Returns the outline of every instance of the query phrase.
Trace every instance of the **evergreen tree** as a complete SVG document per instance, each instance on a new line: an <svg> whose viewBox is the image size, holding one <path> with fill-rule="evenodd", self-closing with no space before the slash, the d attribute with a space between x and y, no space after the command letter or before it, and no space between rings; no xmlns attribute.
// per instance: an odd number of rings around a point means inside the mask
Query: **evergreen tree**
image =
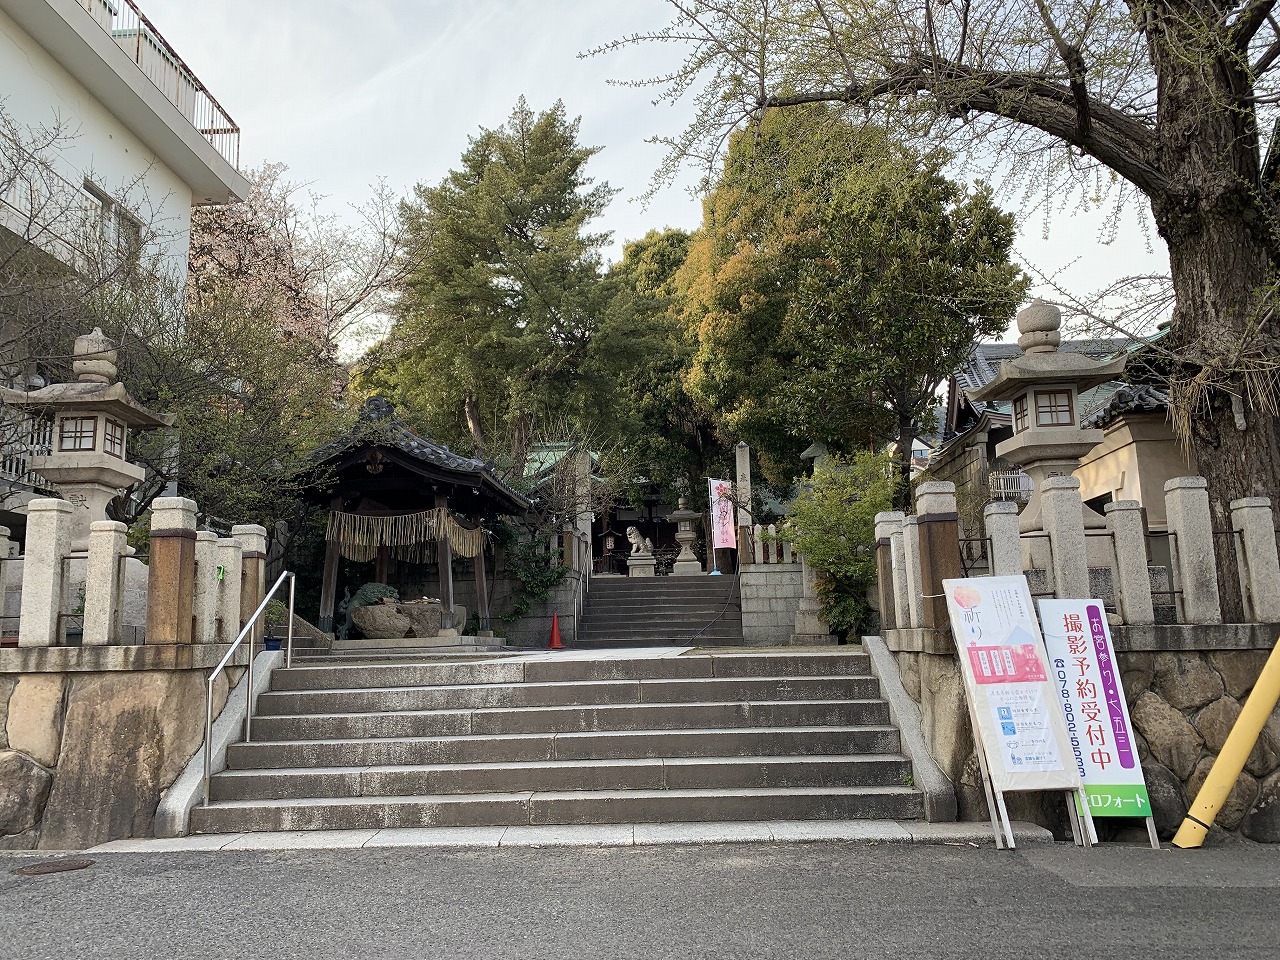
<svg viewBox="0 0 1280 960"><path fill-rule="evenodd" d="M374 356L368 384L387 390L436 437L468 446L479 455L509 460L516 473L522 470L535 429L550 420L587 420L600 415L608 400L608 377L593 360L592 342L610 293L602 277L601 251L609 236L589 229L615 192L585 175L586 164L600 149L578 143L579 122L568 119L562 102L536 115L522 97L507 122L497 129L483 129L470 141L459 166L435 187L419 185L400 211L405 244L413 263L400 286L391 335Z"/></svg>

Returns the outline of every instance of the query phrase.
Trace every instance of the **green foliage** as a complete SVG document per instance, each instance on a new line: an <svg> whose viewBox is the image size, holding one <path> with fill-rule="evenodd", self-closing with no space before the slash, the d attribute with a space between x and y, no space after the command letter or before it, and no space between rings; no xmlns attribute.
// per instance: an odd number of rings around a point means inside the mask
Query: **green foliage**
<svg viewBox="0 0 1280 960"><path fill-rule="evenodd" d="M1026 280L1010 261L1015 219L994 207L987 187L966 188L943 177L945 153L922 154L873 124L855 125L823 105L766 112L758 125L733 135L722 174L705 204L704 221L677 280L686 297L685 320L696 333L698 347L687 377L690 393L714 412L719 432L748 440L758 450L767 479L786 484L799 472L799 452L813 440L837 451L898 443L904 482L911 439L930 427L937 389L976 339L1004 330L1025 290Z"/></svg>
<svg viewBox="0 0 1280 960"><path fill-rule="evenodd" d="M601 400L609 397L609 375L595 360L604 347L596 342L597 322L609 302L609 286L603 280L600 252L609 235L590 232L589 224L602 213L615 192L585 175L586 164L599 149L578 144L578 120L569 120L562 102L536 115L521 98L504 127L480 130L461 157L461 165L436 186L416 186L413 199L401 207L402 232L412 263L399 287L392 335L371 358L362 385L388 394L433 437L491 457L508 456L519 473L536 427L549 418L567 417L585 420L601 416Z"/></svg>
<svg viewBox="0 0 1280 960"><path fill-rule="evenodd" d="M846 458L837 456L817 467L811 482L802 487L784 527L787 536L817 574L816 585L822 614L834 632L855 630L867 615L866 589L876 580L874 521L875 514L891 508L894 490L892 463L888 457L864 452Z"/></svg>
<svg viewBox="0 0 1280 960"><path fill-rule="evenodd" d="M527 614L535 603L541 603L550 599L551 591L565 579L568 568L557 562L550 537L538 535L531 536L506 524L499 524L495 531L495 536L504 549L507 570L514 578L518 586L513 605L503 618L509 622L518 620Z"/></svg>

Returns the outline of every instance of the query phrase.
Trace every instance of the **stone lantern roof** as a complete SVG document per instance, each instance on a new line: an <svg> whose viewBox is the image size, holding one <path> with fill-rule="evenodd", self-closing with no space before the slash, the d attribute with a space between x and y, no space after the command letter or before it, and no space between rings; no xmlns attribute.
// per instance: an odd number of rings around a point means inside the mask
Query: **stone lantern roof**
<svg viewBox="0 0 1280 960"><path fill-rule="evenodd" d="M1059 351L1060 342L1061 312L1057 307L1037 299L1017 314L1017 322L1020 335L1018 345L1024 354L1002 361L995 379L970 393L971 399L983 402L1009 400L1036 384L1071 383L1081 392L1115 379L1123 372L1127 359L1124 354L1109 360L1096 360L1078 352Z"/></svg>
<svg viewBox="0 0 1280 960"><path fill-rule="evenodd" d="M50 414L69 409L110 416L131 427L144 430L173 426L174 416L154 413L131 397L123 384L114 381L117 373L115 344L104 335L99 327L92 332L76 339L73 366L77 381L51 384L38 390L26 392L0 387L0 401L6 404Z"/></svg>

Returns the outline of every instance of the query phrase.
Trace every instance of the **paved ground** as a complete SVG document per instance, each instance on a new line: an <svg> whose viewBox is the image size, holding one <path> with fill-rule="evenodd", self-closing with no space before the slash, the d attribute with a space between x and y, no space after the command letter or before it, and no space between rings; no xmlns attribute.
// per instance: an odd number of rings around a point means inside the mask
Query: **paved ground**
<svg viewBox="0 0 1280 960"><path fill-rule="evenodd" d="M464 850L410 848L93 854L94 865L77 872L23 878L10 872L34 858L0 855L0 958L210 958L382 960L386 958L764 958L1134 958L1275 957L1280 949L1280 850L1242 845L1191 852L1110 846L1092 851L1038 842L1012 852L967 846L823 842Z"/></svg>

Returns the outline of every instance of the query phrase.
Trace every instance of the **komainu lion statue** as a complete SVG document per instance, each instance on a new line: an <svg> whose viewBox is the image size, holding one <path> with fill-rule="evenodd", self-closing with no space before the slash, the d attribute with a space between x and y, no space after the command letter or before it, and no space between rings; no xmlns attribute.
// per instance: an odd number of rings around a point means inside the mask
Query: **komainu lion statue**
<svg viewBox="0 0 1280 960"><path fill-rule="evenodd" d="M653 542L648 538L643 536L635 525L627 527L626 535L632 546L631 555L636 556L647 556L652 554L653 550Z"/></svg>

